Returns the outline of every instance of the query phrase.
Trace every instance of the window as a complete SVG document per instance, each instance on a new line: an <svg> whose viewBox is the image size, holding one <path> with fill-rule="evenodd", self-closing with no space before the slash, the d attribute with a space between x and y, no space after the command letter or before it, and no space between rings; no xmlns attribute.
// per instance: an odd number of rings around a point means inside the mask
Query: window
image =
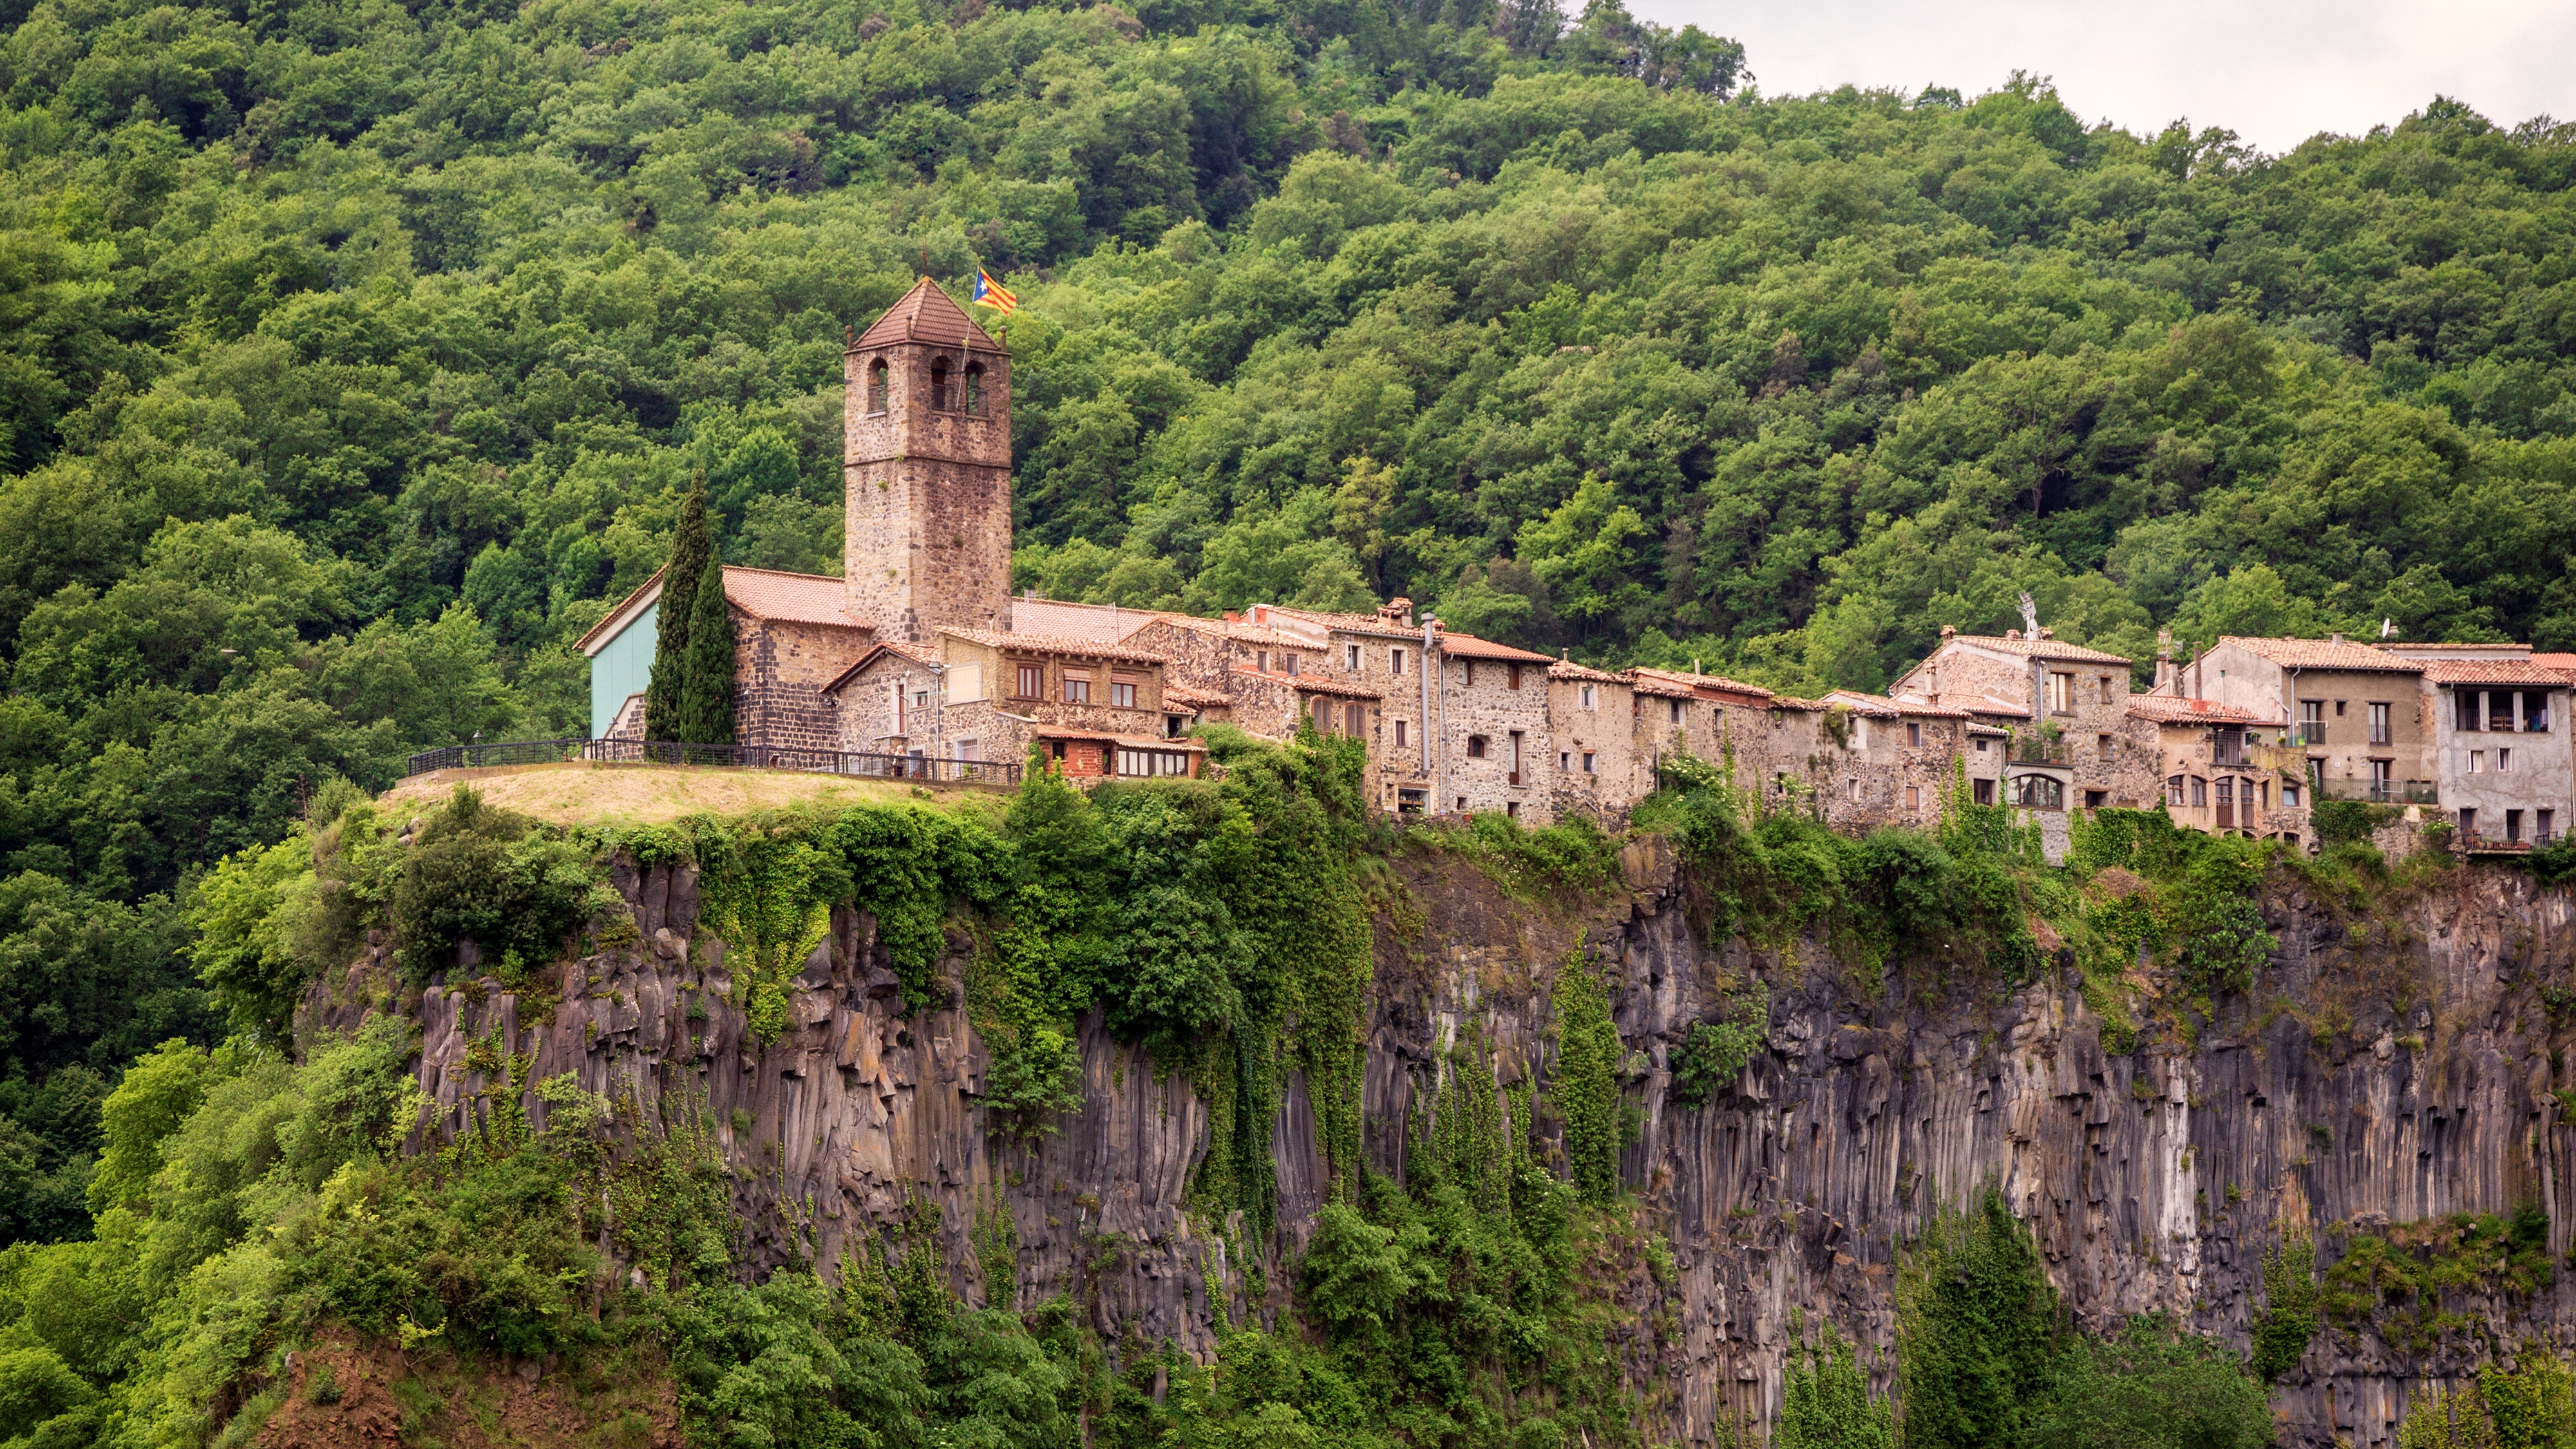
<svg viewBox="0 0 2576 1449"><path fill-rule="evenodd" d="M2107 753L2113 748L2113 737L2106 733L2096 735L2096 747L2098 752Z"/></svg>
<svg viewBox="0 0 2576 1449"><path fill-rule="evenodd" d="M1041 698L1043 693L1043 667L1035 664L1021 663L1016 666L1016 698L1032 700Z"/></svg>
<svg viewBox="0 0 2576 1449"><path fill-rule="evenodd" d="M2469 754L2468 773L2473 774L2481 773L2484 769L2485 753L2481 751L2471 751Z"/></svg>
<svg viewBox="0 0 2576 1449"><path fill-rule="evenodd" d="M1390 652L1390 674L1400 676L1404 673L1405 665L1405 651L1401 648L1392 648Z"/></svg>
<svg viewBox="0 0 2576 1449"><path fill-rule="evenodd" d="M1860 800L1861 790L1861 782L1856 777L1847 782L1847 798L1851 801L1856 803Z"/></svg>
<svg viewBox="0 0 2576 1449"><path fill-rule="evenodd" d="M1345 712L1346 732L1355 737L1363 734L1365 729L1364 707L1356 702L1346 706Z"/></svg>
<svg viewBox="0 0 2576 1449"><path fill-rule="evenodd" d="M1923 744L1922 731L1922 725L1918 722L1909 722L1906 726L1908 747L1919 747Z"/></svg>
<svg viewBox="0 0 2576 1449"><path fill-rule="evenodd" d="M1596 773L1595 764L1595 755L1591 752L1584 752L1581 757L1582 761L1582 769L1584 773L1591 774Z"/></svg>
<svg viewBox="0 0 2576 1449"><path fill-rule="evenodd" d="M1905 789L1905 806L1909 813L1920 809L1920 786L1908 785Z"/></svg>
<svg viewBox="0 0 2576 1449"><path fill-rule="evenodd" d="M1487 737L1480 735L1471 735L1467 737L1466 748L1467 757L1475 759L1485 758L1487 751Z"/></svg>
<svg viewBox="0 0 2576 1449"><path fill-rule="evenodd" d="M1361 669L1361 652L1359 644L1346 645L1346 666L1348 670L1355 673Z"/></svg>
<svg viewBox="0 0 2576 1449"><path fill-rule="evenodd" d="M1293 653L1283 654L1283 670L1287 675L1296 676L1300 674L1300 665L1299 656Z"/></svg>
<svg viewBox="0 0 2576 1449"><path fill-rule="evenodd" d="M2464 838L2475 835L2477 811L2473 808L2465 807L2458 810L2458 831Z"/></svg>
<svg viewBox="0 0 2576 1449"><path fill-rule="evenodd" d="M2521 838L2521 824L2523 811L2519 809L2507 809L2506 814L2505 838L2507 842L2518 842Z"/></svg>
<svg viewBox="0 0 2576 1449"><path fill-rule="evenodd" d="M2512 768L2512 751L2508 747L2496 750L2496 768L2499 773L2510 772Z"/></svg>
<svg viewBox="0 0 2576 1449"><path fill-rule="evenodd" d="M954 745L954 758L960 762L971 763L980 761L980 744L978 740L970 737L957 740Z"/></svg>
<svg viewBox="0 0 2576 1449"><path fill-rule="evenodd" d="M2178 807L2182 805L2182 775L2166 775L2165 780L2165 804Z"/></svg>
<svg viewBox="0 0 2576 1449"><path fill-rule="evenodd" d="M2084 805L2086 809L2099 809L2103 807L2107 798L2107 792L2100 790L2086 790L2084 794Z"/></svg>
<svg viewBox="0 0 2576 1449"><path fill-rule="evenodd" d="M1267 651L1256 651L1255 658L1256 671L1266 673L1269 669L1269 656Z"/></svg>
<svg viewBox="0 0 2576 1449"><path fill-rule="evenodd" d="M1579 687L1579 707L1585 710L1593 710L1596 706L1596 697L1595 686L1586 684Z"/></svg>
<svg viewBox="0 0 2576 1449"><path fill-rule="evenodd" d="M970 415L980 415L983 411L983 395L984 371L980 363L969 363L964 374L964 388L963 411Z"/></svg>
<svg viewBox="0 0 2576 1449"><path fill-rule="evenodd" d="M1518 691L1522 686L1522 666L1518 663L1507 664L1507 688Z"/></svg>
<svg viewBox="0 0 2576 1449"><path fill-rule="evenodd" d="M1570 752L1561 751L1559 759L1560 772L1571 770L1571 757Z"/></svg>
<svg viewBox="0 0 2576 1449"><path fill-rule="evenodd" d="M2208 807L2208 781L2200 777L2193 777L2190 782L2190 806L2195 809Z"/></svg>
<svg viewBox="0 0 2576 1449"><path fill-rule="evenodd" d="M2373 759L2368 761L2370 782L2373 800L2385 803L2391 784L2394 761L2386 759Z"/></svg>
<svg viewBox="0 0 2576 1449"><path fill-rule="evenodd" d="M1395 746L1399 748L1407 747L1408 742L1408 721L1403 719L1397 719L1393 726Z"/></svg>
<svg viewBox="0 0 2576 1449"><path fill-rule="evenodd" d="M1179 738L1186 728L1185 716L1168 713L1165 718L1164 736L1168 738Z"/></svg>
<svg viewBox="0 0 2576 1449"><path fill-rule="evenodd" d="M915 708L928 708L930 697L929 690L925 687L913 690L911 702Z"/></svg>
<svg viewBox="0 0 2576 1449"><path fill-rule="evenodd" d="M2071 672L2052 672L2048 678L2048 708L2052 714L2071 714L2073 710L2073 695L2074 677Z"/></svg>
<svg viewBox="0 0 2576 1449"><path fill-rule="evenodd" d="M2282 804L2285 809L2296 809L2300 807L2301 786L2284 783L2281 790Z"/></svg>
<svg viewBox="0 0 2576 1449"><path fill-rule="evenodd" d="M2524 728L2526 732L2547 733L2549 729L2548 691L2524 693L2523 697L2524 705Z"/></svg>
<svg viewBox="0 0 2576 1449"><path fill-rule="evenodd" d="M2386 745L2391 743L2390 705L2373 701L2369 706L2369 728L2368 743L2374 745Z"/></svg>
<svg viewBox="0 0 2576 1449"><path fill-rule="evenodd" d="M1132 680L1113 677L1110 688L1110 702L1113 706L1123 708L1135 708L1137 702L1136 683Z"/></svg>
<svg viewBox="0 0 2576 1449"><path fill-rule="evenodd" d="M1079 704L1091 702L1091 681L1088 675L1067 671L1062 679L1062 701L1069 704Z"/></svg>
<svg viewBox="0 0 2576 1449"><path fill-rule="evenodd" d="M1475 661L1471 658L1463 661L1463 681L1465 686L1472 687L1475 681Z"/></svg>
<svg viewBox="0 0 2576 1449"><path fill-rule="evenodd" d="M882 358L872 361L868 368L866 389L867 411L872 415L883 415L888 409L888 390L889 370L888 365Z"/></svg>
<svg viewBox="0 0 2576 1449"><path fill-rule="evenodd" d="M2543 845L2550 844L2554 837L2554 809L2538 809L2536 813L2536 828L2535 843Z"/></svg>
<svg viewBox="0 0 2576 1449"><path fill-rule="evenodd" d="M1989 739L1980 736L1975 742L1975 747L1978 752L1986 752L1989 747Z"/></svg>
<svg viewBox="0 0 2576 1449"><path fill-rule="evenodd" d="M1989 778L1977 778L1972 783L1972 795L1974 804L1990 806L1996 803L1995 781Z"/></svg>
<svg viewBox="0 0 2576 1449"><path fill-rule="evenodd" d="M2053 776L2042 774L2028 774L2015 778L2015 804L2026 809L2059 810L2064 809L2064 782Z"/></svg>
<svg viewBox="0 0 2576 1449"><path fill-rule="evenodd" d="M1516 801L1508 801L1505 805L1505 811L1507 818L1517 819L1520 812L1520 803Z"/></svg>
<svg viewBox="0 0 2576 1449"><path fill-rule="evenodd" d="M949 366L945 358L932 359L930 367L930 408L935 411L951 411Z"/></svg>
<svg viewBox="0 0 2576 1449"><path fill-rule="evenodd" d="M1189 752L1124 748L1116 749L1115 771L1118 775L1131 777L1184 776L1189 775Z"/></svg>
<svg viewBox="0 0 2576 1449"><path fill-rule="evenodd" d="M2347 702L2342 699L2333 701L2335 717L2340 718L2345 716Z"/></svg>
<svg viewBox="0 0 2576 1449"><path fill-rule="evenodd" d="M2097 676L2099 692L2099 699L2102 704L2108 705L2114 702L2114 696L2112 676L2106 675Z"/></svg>
<svg viewBox="0 0 2576 1449"><path fill-rule="evenodd" d="M2483 726L2477 691L2458 689L2454 691L2455 705L2455 731L2472 732L2481 730Z"/></svg>
<svg viewBox="0 0 2576 1449"><path fill-rule="evenodd" d="M1456 809L1458 813L1467 813L1468 809L1468 802L1467 797L1456 797Z"/></svg>
<svg viewBox="0 0 2576 1449"><path fill-rule="evenodd" d="M1681 724L1683 719L1683 706L1679 700L1668 700L1669 723L1677 725Z"/></svg>
<svg viewBox="0 0 2576 1449"><path fill-rule="evenodd" d="M2322 701L2299 701L2300 731L2303 743L2311 745L2323 744L2325 737Z"/></svg>
<svg viewBox="0 0 2576 1449"><path fill-rule="evenodd" d="M1317 732L1328 734L1332 732L1334 715L1334 709L1330 701L1320 696L1315 696L1312 700L1312 714Z"/></svg>

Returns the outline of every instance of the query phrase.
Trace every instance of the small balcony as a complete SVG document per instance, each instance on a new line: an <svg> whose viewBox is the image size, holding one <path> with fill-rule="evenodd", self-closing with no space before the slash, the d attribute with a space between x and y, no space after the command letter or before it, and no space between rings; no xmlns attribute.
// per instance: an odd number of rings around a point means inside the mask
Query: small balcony
<svg viewBox="0 0 2576 1449"><path fill-rule="evenodd" d="M2368 780L2328 778L2319 783L2320 798L2357 801L2379 804L2435 804L2439 798L2435 782L2420 780Z"/></svg>
<svg viewBox="0 0 2576 1449"><path fill-rule="evenodd" d="M2457 835L2456 840L2460 848L2470 854L2520 854L2547 847L2557 838L2557 832L2546 830L2529 832L2517 837L2495 832L2472 830Z"/></svg>
<svg viewBox="0 0 2576 1449"><path fill-rule="evenodd" d="M2285 736L2285 744L2295 748L2305 748L2322 747L2328 743L2326 726L2323 722L2311 721L2302 723Z"/></svg>
<svg viewBox="0 0 2576 1449"><path fill-rule="evenodd" d="M2071 749L2069 741L2063 737L2051 738L2040 736L2015 736L2008 743L2007 762L2014 765L2070 767L2071 763Z"/></svg>

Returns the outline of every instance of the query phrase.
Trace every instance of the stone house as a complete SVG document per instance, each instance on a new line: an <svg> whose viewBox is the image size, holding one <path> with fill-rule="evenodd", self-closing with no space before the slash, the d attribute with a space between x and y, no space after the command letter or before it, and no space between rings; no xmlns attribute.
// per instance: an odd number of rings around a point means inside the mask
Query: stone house
<svg viewBox="0 0 2576 1449"><path fill-rule="evenodd" d="M2314 794L2389 803L2431 803L2434 799L2434 729L2422 681L2423 663L2339 636L2320 640L2226 636L2156 683L2151 695L2202 700L2234 707L2276 724L2254 746L2254 764Z"/></svg>
<svg viewBox="0 0 2576 1449"><path fill-rule="evenodd" d="M1832 691L1823 702L1850 711L1849 735L1837 763L1842 779L1825 790L1828 821L1840 827L1863 829L1892 825L1922 827L1937 821L1956 773L1993 780L2000 777L2000 753L1978 747L1974 716L1966 708L1901 697L1872 695L1855 691ZM1978 763L1994 771L1989 775L1970 769L1970 757L1984 757Z"/></svg>
<svg viewBox="0 0 2576 1449"><path fill-rule="evenodd" d="M2152 794L2150 761L2127 719L2130 659L2058 640L2044 627L2034 639L2017 629L2000 636L1961 635L1945 625L1937 648L1890 687L1890 695L1964 707L1985 723L2008 730L2002 779L2006 803L2040 811L2146 805Z"/></svg>
<svg viewBox="0 0 2576 1449"><path fill-rule="evenodd" d="M2229 703L2149 693L2131 698L2128 715L2151 740L2160 773L2159 797L2177 824L2205 832L2284 840L2294 845L2309 839L2309 801L2301 775L2266 766L2267 748L2286 731L2280 717Z"/></svg>
<svg viewBox="0 0 2576 1449"><path fill-rule="evenodd" d="M840 748L837 712L821 692L874 637L870 623L853 611L841 579L725 565L722 571L727 604L737 636L734 700L738 741L782 749L829 751ZM592 736L598 738L643 739L642 702L651 671L662 588L660 570L575 642L592 663Z"/></svg>
<svg viewBox="0 0 2576 1449"><path fill-rule="evenodd" d="M2433 724L2433 775L2443 820L2455 828L2454 842L2470 853L2519 852L2550 842L2566 829L2576 806L2576 759L2568 744L2569 675L2522 658L2444 658L2424 661L2421 679Z"/></svg>
<svg viewBox="0 0 2576 1449"><path fill-rule="evenodd" d="M1023 761L1035 743L1069 775L1197 775L1205 750L1181 736L1197 706L1165 704L1161 656L1117 645L1016 631L990 631L949 627L938 631L937 647L886 644L871 650L830 686L840 709L843 749L873 751L891 740L905 753L967 763Z"/></svg>
<svg viewBox="0 0 2576 1449"><path fill-rule="evenodd" d="M1547 811L1551 819L1583 814L1610 831L1624 828L1629 808L1655 788L1653 757L1638 750L1639 716L1633 705L1633 684L1624 676L1561 660L1547 668L1548 708L1556 750Z"/></svg>

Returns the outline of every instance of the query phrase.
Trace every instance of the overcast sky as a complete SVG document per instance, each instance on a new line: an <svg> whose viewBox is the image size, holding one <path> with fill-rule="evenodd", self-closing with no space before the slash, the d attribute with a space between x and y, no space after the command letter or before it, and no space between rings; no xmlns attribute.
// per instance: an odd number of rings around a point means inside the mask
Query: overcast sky
<svg viewBox="0 0 2576 1449"><path fill-rule="evenodd" d="M1850 83L1918 91L1927 84L1951 86L1969 97L1995 88L2015 67L2054 77L2063 101L2088 123L2106 118L2134 132L2151 134L2178 117L2228 127L2265 151L2284 152L2319 131L2355 134L2399 121L2439 94L2455 96L2506 128L2542 113L2576 121L2576 0L2166 0L2159 4L2050 3L2046 0L1958 0L1944 6L1889 0L1736 0L1629 0L1632 13L1671 25L1689 24L1742 41L1763 94L1803 93Z"/></svg>

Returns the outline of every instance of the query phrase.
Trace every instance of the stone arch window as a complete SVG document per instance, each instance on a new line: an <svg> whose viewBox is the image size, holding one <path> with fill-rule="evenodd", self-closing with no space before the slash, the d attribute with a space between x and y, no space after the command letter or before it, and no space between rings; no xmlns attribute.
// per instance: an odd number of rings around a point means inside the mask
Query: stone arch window
<svg viewBox="0 0 2576 1449"><path fill-rule="evenodd" d="M985 374L983 366L978 362L969 362L964 371L963 386L963 411L970 415L981 415L984 410L984 394Z"/></svg>
<svg viewBox="0 0 2576 1449"><path fill-rule="evenodd" d="M952 411L951 392L951 380L948 359L935 357L930 364L930 408L935 411Z"/></svg>
<svg viewBox="0 0 2576 1449"><path fill-rule="evenodd" d="M887 411L889 403L889 367L884 358L876 358L867 367L866 396L866 411L871 414L882 414Z"/></svg>

